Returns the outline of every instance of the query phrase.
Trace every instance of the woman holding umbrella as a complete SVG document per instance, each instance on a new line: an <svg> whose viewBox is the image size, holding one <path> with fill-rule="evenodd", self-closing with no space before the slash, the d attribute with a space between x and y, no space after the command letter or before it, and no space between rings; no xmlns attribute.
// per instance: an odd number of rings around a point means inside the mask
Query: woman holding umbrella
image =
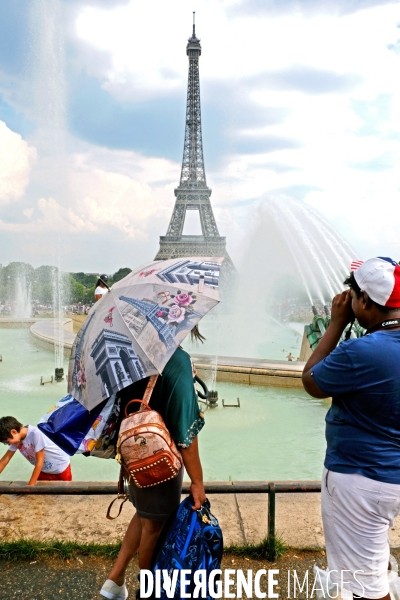
<svg viewBox="0 0 400 600"><path fill-rule="evenodd" d="M191 481L191 494L193 498L193 509L199 509L205 500L202 469L199 454L197 436L204 424L204 418L199 409L197 396L194 386L192 365L189 355L179 346L190 331L199 339L197 324L219 301L218 283L222 259L187 257L154 262L139 268L114 284L99 304L93 306L84 325L77 336L71 352L69 375L69 392L77 402L90 411L114 392L119 397L121 414L130 400L143 398L150 377L159 374L150 399L150 408L160 414L182 456L182 462ZM101 591L102 595L110 600L125 600L129 594L125 585L125 571L134 554L139 550L139 565L142 570L148 568L156 542L164 522L180 503L183 473L183 468L175 478L144 488L130 484L130 497L137 511L128 527L118 558ZM99 370L99 356L103 361Z"/></svg>
<svg viewBox="0 0 400 600"><path fill-rule="evenodd" d="M182 348L177 348L158 379L150 400L151 407L161 414L182 456L183 463L191 481L190 491L193 498L193 510L199 509L206 498L203 481L203 475L199 452L197 436L204 424L204 418L199 408L193 381L193 372L190 357ZM127 529L117 560L100 592L105 597L111 600L124 600L129 596L125 583L125 573L128 565L136 553L139 552L139 567L144 570L149 567L154 549L161 530L170 513L176 509L180 502L184 468L178 476L166 482L147 488L138 488L132 481L129 486L131 500L137 511ZM147 383L146 379L129 386L120 392L122 403L134 397L142 397ZM193 337L200 336L196 326Z"/></svg>

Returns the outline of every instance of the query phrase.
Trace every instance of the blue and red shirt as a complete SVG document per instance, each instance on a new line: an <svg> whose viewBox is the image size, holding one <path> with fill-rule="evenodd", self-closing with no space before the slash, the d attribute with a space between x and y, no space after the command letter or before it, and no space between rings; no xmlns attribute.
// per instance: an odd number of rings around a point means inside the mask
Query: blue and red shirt
<svg viewBox="0 0 400 600"><path fill-rule="evenodd" d="M400 484L400 331L384 331L380 330L364 337L343 342L327 357L312 368L311 374L318 387L332 398L332 405L326 416L326 434L327 448L324 466L329 470L341 473L357 473L375 480L389 483Z"/></svg>

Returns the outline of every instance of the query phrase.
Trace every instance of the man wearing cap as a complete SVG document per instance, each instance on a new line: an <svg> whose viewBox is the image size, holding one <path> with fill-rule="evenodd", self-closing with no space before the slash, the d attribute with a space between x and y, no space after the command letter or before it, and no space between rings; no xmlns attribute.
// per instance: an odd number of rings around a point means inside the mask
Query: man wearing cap
<svg viewBox="0 0 400 600"><path fill-rule="evenodd" d="M344 283L351 288L333 298L330 324L304 368L302 385L310 395L317 398L332 397L332 405L326 416L326 437L327 445L321 489L322 514L330 579L359 597L390 600L387 574L389 554L388 531L400 509L400 266L390 258L379 257L351 264L353 271ZM366 330L366 336L338 343L344 330L355 317Z"/></svg>

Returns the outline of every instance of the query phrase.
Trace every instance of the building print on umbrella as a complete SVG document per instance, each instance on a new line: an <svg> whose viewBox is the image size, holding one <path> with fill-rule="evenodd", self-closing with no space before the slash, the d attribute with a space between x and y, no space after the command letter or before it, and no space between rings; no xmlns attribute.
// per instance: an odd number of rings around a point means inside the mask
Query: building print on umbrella
<svg viewBox="0 0 400 600"><path fill-rule="evenodd" d="M145 377L145 373L139 358L136 354L132 347L132 342L126 335L106 329L103 329L94 342L92 346L92 351L90 355L94 361L96 368L96 375L100 377L102 384L102 394L104 400L112 394Z"/></svg>
<svg viewBox="0 0 400 600"><path fill-rule="evenodd" d="M218 290L214 285L205 285L205 278L201 277L197 284L162 282L157 275L158 271L165 271L174 265L179 265L178 273L185 264L193 272L200 264L200 272L218 271L222 259L218 257L187 257L144 265L114 284L100 302L94 305L90 311L87 320L76 337L69 362L68 392L89 411L110 396L141 379L162 372L172 354L198 322L220 301Z"/></svg>
<svg viewBox="0 0 400 600"><path fill-rule="evenodd" d="M74 357L71 352L71 357L74 361L73 365L72 378L72 385L76 388L81 387L85 387L84 377L82 381L82 373L84 375L84 370L82 362L83 344L84 344L85 334L90 325L90 324L96 313L96 311L94 311L87 320L84 325L78 333L76 339L74 346Z"/></svg>
<svg viewBox="0 0 400 600"><path fill-rule="evenodd" d="M177 283L193 285L198 284L201 278L204 278L204 285L216 288L218 287L221 264L216 262L211 262L207 261L199 262L191 260L187 260L183 259L182 261L166 268L157 273L157 277L162 281L168 283Z"/></svg>
<svg viewBox="0 0 400 600"><path fill-rule="evenodd" d="M144 315L147 321L151 323L158 334L159 338L164 344L167 350L175 349L177 345L174 338L174 333L169 324L159 319L158 314L162 308L162 307L156 304L150 302L122 296L120 296L119 299L131 305Z"/></svg>

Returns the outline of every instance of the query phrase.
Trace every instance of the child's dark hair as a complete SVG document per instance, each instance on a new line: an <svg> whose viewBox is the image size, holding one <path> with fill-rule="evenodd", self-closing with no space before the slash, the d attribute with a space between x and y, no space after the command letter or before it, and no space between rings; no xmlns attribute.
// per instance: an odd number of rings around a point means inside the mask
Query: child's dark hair
<svg viewBox="0 0 400 600"><path fill-rule="evenodd" d="M11 430L15 429L18 433L23 426L17 419L11 416L7 416L0 418L0 442L3 443L7 441L10 436Z"/></svg>

